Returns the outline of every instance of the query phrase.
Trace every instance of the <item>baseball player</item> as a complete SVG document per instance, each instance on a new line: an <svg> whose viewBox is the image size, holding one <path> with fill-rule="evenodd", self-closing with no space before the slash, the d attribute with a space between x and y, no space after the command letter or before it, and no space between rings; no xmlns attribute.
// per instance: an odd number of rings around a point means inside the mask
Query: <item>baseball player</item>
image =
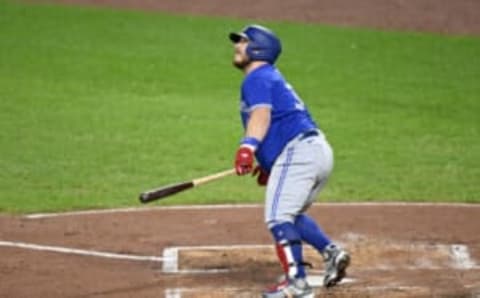
<svg viewBox="0 0 480 298"><path fill-rule="evenodd" d="M251 173L256 176L258 184L266 186L265 221L273 237L278 257L285 275L285 281L265 291L262 297L314 297L313 291L306 280L305 264L302 254L302 242L310 244L323 256L325 263L324 287L335 286L346 274L346 269L350 262L349 254L331 241L311 217L304 213L314 201L319 192L325 185L333 167L333 152L324 134L312 119L304 103L274 64L282 50L281 43L276 34L267 28L257 25L249 25L240 32L230 33L229 37L234 46L233 64L245 74L241 89L240 109L242 122L245 132L235 156L235 167L237 175L245 175ZM254 167L255 158L259 164Z"/></svg>

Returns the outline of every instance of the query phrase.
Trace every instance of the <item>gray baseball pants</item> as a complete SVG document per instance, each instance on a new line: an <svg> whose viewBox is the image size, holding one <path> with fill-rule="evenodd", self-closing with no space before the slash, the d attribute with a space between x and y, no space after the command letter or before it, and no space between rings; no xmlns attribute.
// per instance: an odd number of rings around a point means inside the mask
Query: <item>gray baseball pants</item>
<svg viewBox="0 0 480 298"><path fill-rule="evenodd" d="M266 190L265 211L265 221L271 228L275 223L286 222L294 222L296 216L301 213L307 210L315 200L319 192L325 185L333 169L333 150L323 134L319 130L319 135L303 138L303 135L298 136L289 142L284 149L275 162L272 168Z"/></svg>

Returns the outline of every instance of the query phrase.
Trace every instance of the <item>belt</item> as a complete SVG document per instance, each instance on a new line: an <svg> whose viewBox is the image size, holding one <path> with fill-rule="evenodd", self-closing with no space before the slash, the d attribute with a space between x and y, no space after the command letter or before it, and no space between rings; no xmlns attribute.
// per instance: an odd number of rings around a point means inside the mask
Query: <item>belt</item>
<svg viewBox="0 0 480 298"><path fill-rule="evenodd" d="M318 130L309 130L311 131L307 131L303 133L302 133L298 139L300 141L308 138L314 136L318 136L319 134Z"/></svg>

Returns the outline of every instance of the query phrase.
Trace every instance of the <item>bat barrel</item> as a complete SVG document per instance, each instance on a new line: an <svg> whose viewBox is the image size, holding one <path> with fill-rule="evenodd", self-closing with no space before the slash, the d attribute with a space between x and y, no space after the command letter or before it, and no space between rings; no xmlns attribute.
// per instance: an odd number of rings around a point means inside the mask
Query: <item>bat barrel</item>
<svg viewBox="0 0 480 298"><path fill-rule="evenodd" d="M161 188L148 191L141 193L139 197L140 202L144 203L165 198L169 196L185 190L194 187L194 186L193 182L189 181L191 182L185 182L166 186Z"/></svg>

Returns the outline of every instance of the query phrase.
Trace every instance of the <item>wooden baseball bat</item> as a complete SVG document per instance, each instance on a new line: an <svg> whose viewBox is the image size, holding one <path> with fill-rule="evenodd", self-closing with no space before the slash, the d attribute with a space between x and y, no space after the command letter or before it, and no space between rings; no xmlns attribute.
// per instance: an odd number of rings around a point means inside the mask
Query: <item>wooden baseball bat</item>
<svg viewBox="0 0 480 298"><path fill-rule="evenodd" d="M145 203L166 198L167 197L172 195L186 190L192 188L217 180L235 173L235 169L231 169L219 172L206 176L194 179L190 181L182 182L169 185L147 191L141 193L139 197L140 202Z"/></svg>

